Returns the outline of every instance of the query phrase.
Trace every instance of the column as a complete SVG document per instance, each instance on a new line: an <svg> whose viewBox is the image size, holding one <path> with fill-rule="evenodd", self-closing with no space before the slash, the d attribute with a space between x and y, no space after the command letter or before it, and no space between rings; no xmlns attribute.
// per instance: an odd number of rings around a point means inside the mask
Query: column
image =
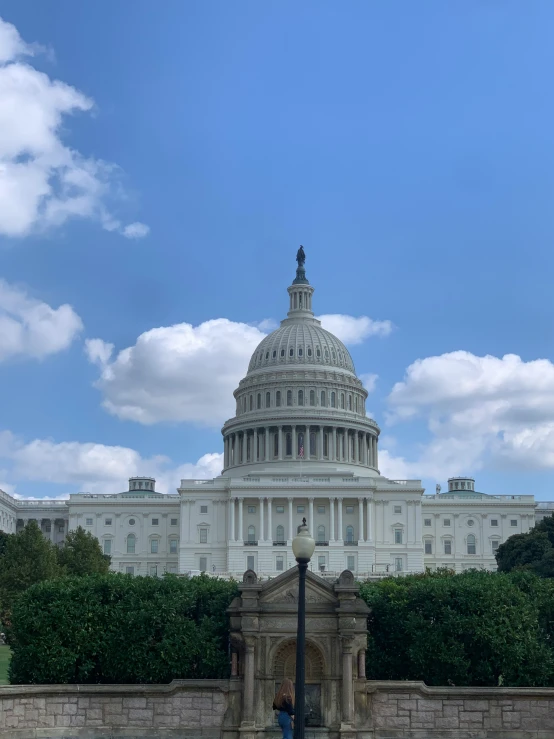
<svg viewBox="0 0 554 739"><path fill-rule="evenodd" d="M332 432L332 452L330 455L330 459L334 461L336 461L337 457L337 446L336 448L337 440L337 432L336 427L333 427Z"/></svg>
<svg viewBox="0 0 554 739"><path fill-rule="evenodd" d="M356 459L355 460L357 464L359 464L361 460L360 459L360 439L358 431L355 431L355 444L354 451Z"/></svg>
<svg viewBox="0 0 554 739"><path fill-rule="evenodd" d="M264 528L264 498L260 496L259 500L260 506L260 532L259 541L265 541Z"/></svg>
<svg viewBox="0 0 554 739"><path fill-rule="evenodd" d="M324 457L324 428L323 426L319 426L319 430L318 445L319 448L317 458L321 461Z"/></svg>
<svg viewBox="0 0 554 739"><path fill-rule="evenodd" d="M272 544L273 540L272 515L272 498L268 496L267 500L268 514L268 522L267 526L268 526L267 538Z"/></svg>
<svg viewBox="0 0 554 739"><path fill-rule="evenodd" d="M363 649L358 652L358 679L366 679L366 650Z"/></svg>
<svg viewBox="0 0 554 739"><path fill-rule="evenodd" d="M342 724L352 724L352 692L353 694L352 663L353 658L352 651L352 645L350 637L342 640L343 663L342 676ZM246 692L246 684L245 689Z"/></svg>
<svg viewBox="0 0 554 739"><path fill-rule="evenodd" d="M366 513L367 517L366 526L366 540L371 543L372 537L371 511L372 500L368 498L366 502Z"/></svg>
<svg viewBox="0 0 554 739"><path fill-rule="evenodd" d="M369 443L370 467L375 467L374 453L373 446L373 436L370 436Z"/></svg>
<svg viewBox="0 0 554 739"><path fill-rule="evenodd" d="M283 430L282 426L278 426L278 460L282 460L283 458Z"/></svg>
<svg viewBox="0 0 554 739"><path fill-rule="evenodd" d="M265 431L265 446L264 450L265 454L265 462L269 461L270 441L270 428L266 426Z"/></svg>
<svg viewBox="0 0 554 739"><path fill-rule="evenodd" d="M340 541L343 541L343 498L338 496L338 535L337 539Z"/></svg>
<svg viewBox="0 0 554 739"><path fill-rule="evenodd" d="M258 461L258 451L257 447L258 443L258 432L257 428L253 428L253 437L252 442L253 446L251 455L251 459L254 463Z"/></svg>
<svg viewBox="0 0 554 739"><path fill-rule="evenodd" d="M310 496L309 501L309 530L312 536L312 538L315 538L314 529L314 498Z"/></svg>
<svg viewBox="0 0 554 739"><path fill-rule="evenodd" d="M297 455L297 434L296 425L292 425L292 459L296 461Z"/></svg>
<svg viewBox="0 0 554 739"><path fill-rule="evenodd" d="M229 443L228 445L229 437L225 437L224 440L224 468L228 468L228 451Z"/></svg>
<svg viewBox="0 0 554 739"><path fill-rule="evenodd" d="M288 537L289 541L293 539L295 535L293 531L293 498L288 498L288 508L289 518Z"/></svg>
<svg viewBox="0 0 554 739"><path fill-rule="evenodd" d="M358 540L360 543L364 542L363 529L363 507L364 499L361 497L358 498L359 508L359 529Z"/></svg>
<svg viewBox="0 0 554 739"><path fill-rule="evenodd" d="M335 541L335 498L329 498L330 506L330 534L329 541Z"/></svg>
<svg viewBox="0 0 554 739"><path fill-rule="evenodd" d="M235 523L235 499L230 497L229 505L230 517L229 515L230 523L230 541L235 541L235 530L236 532Z"/></svg>
<svg viewBox="0 0 554 739"><path fill-rule="evenodd" d="M56 519L51 519L50 522L50 539L52 543L55 543L55 527Z"/></svg>
<svg viewBox="0 0 554 739"><path fill-rule="evenodd" d="M378 441L376 436L374 441L375 451L375 466L377 469L378 465Z"/></svg>
<svg viewBox="0 0 554 739"><path fill-rule="evenodd" d="M243 723L253 724L254 720L254 696L255 692L254 677L254 640L251 638L246 640L245 649L244 682L244 702Z"/></svg>
<svg viewBox="0 0 554 739"><path fill-rule="evenodd" d="M377 458L377 442L376 437L373 437L372 441L373 449L373 453L374 467L377 468L377 463L378 465Z"/></svg>
<svg viewBox="0 0 554 739"><path fill-rule="evenodd" d="M244 498L240 496L239 501L239 524L238 528L239 530L238 535L238 539L241 543L244 541L243 532L243 502Z"/></svg>

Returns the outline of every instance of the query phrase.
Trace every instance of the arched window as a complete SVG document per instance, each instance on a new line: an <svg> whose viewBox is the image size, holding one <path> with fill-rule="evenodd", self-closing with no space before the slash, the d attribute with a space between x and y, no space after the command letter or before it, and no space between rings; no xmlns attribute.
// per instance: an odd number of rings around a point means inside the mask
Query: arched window
<svg viewBox="0 0 554 739"><path fill-rule="evenodd" d="M273 350L272 355L272 359L275 359L277 355L277 350Z"/></svg>
<svg viewBox="0 0 554 739"><path fill-rule="evenodd" d="M276 393L276 407L280 407L281 405L281 393L282 392L278 391Z"/></svg>
<svg viewBox="0 0 554 739"><path fill-rule="evenodd" d="M351 543L353 543L354 539L354 531L353 526L349 525L346 528L346 542Z"/></svg>
<svg viewBox="0 0 554 739"><path fill-rule="evenodd" d="M252 543L256 541L255 534L255 528L252 524L248 528L248 543Z"/></svg>
<svg viewBox="0 0 554 739"><path fill-rule="evenodd" d="M270 408L271 400L271 396L270 392L266 392L265 406L266 408Z"/></svg>
<svg viewBox="0 0 554 739"><path fill-rule="evenodd" d="M355 461L355 448L354 437L353 435L349 435L349 441L350 457L351 461Z"/></svg>
<svg viewBox="0 0 554 739"><path fill-rule="evenodd" d="M343 393L341 393L341 409L345 409L345 394Z"/></svg>
<svg viewBox="0 0 554 739"><path fill-rule="evenodd" d="M316 436L315 432L310 432L310 456L315 458L316 454Z"/></svg>
<svg viewBox="0 0 554 739"><path fill-rule="evenodd" d="M253 409L253 395L250 395L249 402L249 408L251 412Z"/></svg>
<svg viewBox="0 0 554 739"><path fill-rule="evenodd" d="M303 356L303 349L300 347L298 350L298 356L301 357Z"/></svg>
<svg viewBox="0 0 554 739"><path fill-rule="evenodd" d="M319 347L317 347L316 350L316 354L317 358L321 358L321 351Z"/></svg>
<svg viewBox="0 0 554 739"><path fill-rule="evenodd" d="M352 410L352 395L349 394L348 397L348 410Z"/></svg>
<svg viewBox="0 0 554 739"><path fill-rule="evenodd" d="M310 404L310 406L315 406L315 392L314 390L310 390L309 400Z"/></svg>
<svg viewBox="0 0 554 739"><path fill-rule="evenodd" d="M258 393L257 396L257 409L261 409L262 405L262 399L261 393Z"/></svg>
<svg viewBox="0 0 554 739"><path fill-rule="evenodd" d="M355 408L356 414L358 411L358 398L359 397L355 396Z"/></svg>
<svg viewBox="0 0 554 739"><path fill-rule="evenodd" d="M304 404L304 395L303 390L299 390L298 393L298 404L299 406L303 406Z"/></svg>
<svg viewBox="0 0 554 739"><path fill-rule="evenodd" d="M250 461L251 457L251 436L247 434L246 439L246 455L247 461Z"/></svg>
<svg viewBox="0 0 554 739"><path fill-rule="evenodd" d="M321 391L320 402L321 406L324 407L326 406L326 395L325 391Z"/></svg>
<svg viewBox="0 0 554 739"><path fill-rule="evenodd" d="M287 393L287 406L292 406L292 390L288 390Z"/></svg>
<svg viewBox="0 0 554 739"><path fill-rule="evenodd" d="M283 347L280 351L280 355L283 359L285 356L285 350Z"/></svg>
<svg viewBox="0 0 554 739"><path fill-rule="evenodd" d="M289 431L286 434L286 456L291 456L292 454L292 435Z"/></svg>
<svg viewBox="0 0 554 739"><path fill-rule="evenodd" d="M274 457L278 457L279 453L279 436L277 432L274 435Z"/></svg>
<svg viewBox="0 0 554 739"><path fill-rule="evenodd" d="M325 360L329 360L329 353L328 348L325 348L324 351Z"/></svg>
<svg viewBox="0 0 554 739"><path fill-rule="evenodd" d="M336 407L336 394L335 392L331 392L331 407L334 408Z"/></svg>
<svg viewBox="0 0 554 739"><path fill-rule="evenodd" d="M293 357L294 355L294 349L292 346L289 350L289 357Z"/></svg>
<svg viewBox="0 0 554 739"><path fill-rule="evenodd" d="M325 527L324 525L320 525L319 527L318 525L317 536L317 541L321 543L326 541L326 537L325 539L326 534Z"/></svg>
<svg viewBox="0 0 554 739"><path fill-rule="evenodd" d="M475 555L476 553L476 539L474 535L470 533L467 537L467 554L470 555Z"/></svg>
<svg viewBox="0 0 554 739"><path fill-rule="evenodd" d="M246 412L246 397L244 397L243 400L243 412Z"/></svg>
<svg viewBox="0 0 554 739"><path fill-rule="evenodd" d="M282 525L278 525L276 529L276 541L279 542L283 542L285 541L284 536L284 526Z"/></svg>
<svg viewBox="0 0 554 739"><path fill-rule="evenodd" d="M267 351L265 357L266 360L270 359L269 358L269 351Z"/></svg>
<svg viewBox="0 0 554 739"><path fill-rule="evenodd" d="M324 457L328 457L329 456L328 445L328 433L324 432L323 433L323 453Z"/></svg>
<svg viewBox="0 0 554 739"><path fill-rule="evenodd" d="M136 543L136 539L135 535L131 533L127 537L127 553L131 554L135 554Z"/></svg>
<svg viewBox="0 0 554 739"><path fill-rule="evenodd" d="M308 357L312 357L312 349L310 347L307 349L307 353Z"/></svg>
<svg viewBox="0 0 554 739"><path fill-rule="evenodd" d="M305 457L304 439L304 435L303 433L299 433L297 439L297 456L301 458Z"/></svg>

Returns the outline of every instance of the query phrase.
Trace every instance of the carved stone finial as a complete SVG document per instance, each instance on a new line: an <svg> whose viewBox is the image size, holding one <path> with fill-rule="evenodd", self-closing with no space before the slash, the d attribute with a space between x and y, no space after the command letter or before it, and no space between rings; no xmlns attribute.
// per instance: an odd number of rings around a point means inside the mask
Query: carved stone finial
<svg viewBox="0 0 554 739"><path fill-rule="evenodd" d="M355 581L353 573L349 570L344 570L339 577L338 584L341 586L353 586Z"/></svg>
<svg viewBox="0 0 554 739"><path fill-rule="evenodd" d="M249 569L244 573L243 578L243 583L246 584L253 585L257 584L258 580L256 573L253 570Z"/></svg>

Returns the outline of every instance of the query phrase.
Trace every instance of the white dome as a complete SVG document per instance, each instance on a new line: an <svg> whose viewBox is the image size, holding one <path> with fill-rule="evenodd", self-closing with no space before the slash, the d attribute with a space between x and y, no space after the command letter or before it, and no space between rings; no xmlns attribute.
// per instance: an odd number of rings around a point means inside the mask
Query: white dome
<svg viewBox="0 0 554 739"><path fill-rule="evenodd" d="M339 368L355 374L355 369L351 356L342 342L332 334L321 327L320 322L315 319L300 321L283 320L283 325L262 340L253 354L248 367L248 375L260 369L272 368L276 369L288 367L292 365L313 365L334 368Z"/></svg>

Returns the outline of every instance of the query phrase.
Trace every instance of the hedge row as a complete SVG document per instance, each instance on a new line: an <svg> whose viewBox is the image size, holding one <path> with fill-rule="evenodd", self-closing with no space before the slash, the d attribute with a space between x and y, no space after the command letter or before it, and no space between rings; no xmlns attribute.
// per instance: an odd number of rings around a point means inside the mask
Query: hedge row
<svg viewBox="0 0 554 739"><path fill-rule="evenodd" d="M13 652L9 673L10 681L15 684L54 683L169 683L172 679L223 678L229 675L227 607L238 592L236 584L208 577L182 578L168 576L160 579L111 574L58 579L31 586L15 603L9 637Z"/></svg>
<svg viewBox="0 0 554 739"><path fill-rule="evenodd" d="M554 581L538 578L530 573L505 574L473 571L457 575L448 571L390 579L376 583L366 582L361 587L361 594L371 608L366 669L368 678L378 680L421 680L430 685L484 686L554 686Z"/></svg>

